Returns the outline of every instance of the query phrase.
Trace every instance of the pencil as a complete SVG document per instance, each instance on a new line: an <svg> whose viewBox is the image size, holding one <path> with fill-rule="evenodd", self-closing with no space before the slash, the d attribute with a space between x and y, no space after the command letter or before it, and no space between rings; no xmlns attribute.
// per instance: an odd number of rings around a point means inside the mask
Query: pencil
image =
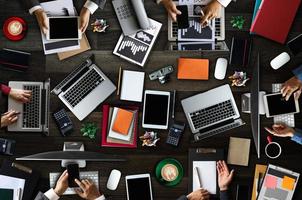
<svg viewBox="0 0 302 200"><path fill-rule="evenodd" d="M120 89L120 86L121 82L120 84L121 80L121 74L122 68L120 65L119 71L118 82L117 95L119 95L120 91L119 93Z"/></svg>
<svg viewBox="0 0 302 200"><path fill-rule="evenodd" d="M202 188L202 184L201 175L199 167L195 167L197 174L199 182L200 188Z"/></svg>

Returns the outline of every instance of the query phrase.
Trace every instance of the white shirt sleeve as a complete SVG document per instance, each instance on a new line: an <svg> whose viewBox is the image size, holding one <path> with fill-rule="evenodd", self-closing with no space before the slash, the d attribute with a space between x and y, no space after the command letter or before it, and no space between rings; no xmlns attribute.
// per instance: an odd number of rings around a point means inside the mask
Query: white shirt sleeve
<svg viewBox="0 0 302 200"><path fill-rule="evenodd" d="M103 195L101 196L94 200L106 200L105 196Z"/></svg>
<svg viewBox="0 0 302 200"><path fill-rule="evenodd" d="M84 7L86 7L90 12L92 14L97 10L99 6L95 3L89 0L87 0L85 4L84 3Z"/></svg>
<svg viewBox="0 0 302 200"><path fill-rule="evenodd" d="M36 10L41 9L43 8L39 5L38 5L36 6L35 6L29 9L29 13L32 15Z"/></svg>
<svg viewBox="0 0 302 200"><path fill-rule="evenodd" d="M231 1L232 0L217 0L222 6L227 7L228 5Z"/></svg>
<svg viewBox="0 0 302 200"><path fill-rule="evenodd" d="M53 189L51 189L44 193L44 195L50 200L58 200L60 198L55 192Z"/></svg>

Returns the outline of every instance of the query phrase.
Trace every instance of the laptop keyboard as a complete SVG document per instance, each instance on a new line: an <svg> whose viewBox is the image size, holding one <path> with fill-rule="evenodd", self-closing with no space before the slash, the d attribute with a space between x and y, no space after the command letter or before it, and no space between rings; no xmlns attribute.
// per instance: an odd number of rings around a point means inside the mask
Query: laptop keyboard
<svg viewBox="0 0 302 200"><path fill-rule="evenodd" d="M40 85L24 85L24 90L31 90L32 92L32 96L30 102L24 104L23 111L23 128L39 128L40 126L40 96L41 90Z"/></svg>
<svg viewBox="0 0 302 200"><path fill-rule="evenodd" d="M92 91L100 84L104 81L103 77L96 71L93 69L94 70L90 70L85 76L81 78L79 82L78 82L69 90L63 96L69 104L73 107L74 107L80 102Z"/></svg>
<svg viewBox="0 0 302 200"><path fill-rule="evenodd" d="M230 99L228 100L223 102L191 113L190 114L191 119L193 123L194 128L197 129L210 125L217 122L231 117L235 115L234 109Z"/></svg>

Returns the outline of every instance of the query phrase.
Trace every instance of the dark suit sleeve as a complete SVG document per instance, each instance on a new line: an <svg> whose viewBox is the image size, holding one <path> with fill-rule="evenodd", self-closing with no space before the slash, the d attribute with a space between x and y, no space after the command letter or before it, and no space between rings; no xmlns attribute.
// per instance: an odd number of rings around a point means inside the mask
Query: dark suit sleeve
<svg viewBox="0 0 302 200"><path fill-rule="evenodd" d="M45 193L39 192L35 198L34 200L50 200L43 194Z"/></svg>
<svg viewBox="0 0 302 200"><path fill-rule="evenodd" d="M176 200L188 200L186 196L184 195L183 195Z"/></svg>
<svg viewBox="0 0 302 200"><path fill-rule="evenodd" d="M25 6L27 10L28 10L35 6L40 5L39 0L23 0Z"/></svg>
<svg viewBox="0 0 302 200"><path fill-rule="evenodd" d="M103 9L106 3L106 0L90 0L99 6L99 8Z"/></svg>
<svg viewBox="0 0 302 200"><path fill-rule="evenodd" d="M224 191L220 191L220 200L229 200L230 198L229 199L229 194L228 190Z"/></svg>

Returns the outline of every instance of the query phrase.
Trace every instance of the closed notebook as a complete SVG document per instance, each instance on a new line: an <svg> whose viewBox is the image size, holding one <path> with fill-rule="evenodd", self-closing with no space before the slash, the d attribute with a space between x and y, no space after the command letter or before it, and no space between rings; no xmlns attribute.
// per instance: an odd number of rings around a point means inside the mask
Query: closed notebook
<svg viewBox="0 0 302 200"><path fill-rule="evenodd" d="M8 189L0 188L0 199L3 200L1 199L6 200L13 200L14 194L14 190L12 189Z"/></svg>
<svg viewBox="0 0 302 200"><path fill-rule="evenodd" d="M229 145L227 162L228 164L244 166L248 166L250 150L250 144L251 140L249 139L233 137L230 137Z"/></svg>
<svg viewBox="0 0 302 200"><path fill-rule="evenodd" d="M114 131L124 135L128 135L129 129L133 120L133 116L134 116L133 112L123 109L119 108L116 115L112 129Z"/></svg>
<svg viewBox="0 0 302 200"><path fill-rule="evenodd" d="M179 58L178 61L178 72L177 77L178 79L197 80L208 80L209 76L209 60L207 59L201 59L183 58Z"/></svg>
<svg viewBox="0 0 302 200"><path fill-rule="evenodd" d="M288 1L284 0L263 0L259 8L254 21L251 27L250 31L256 34L283 44L285 43L288 34L295 17L300 4L301 0L292 0Z"/></svg>

